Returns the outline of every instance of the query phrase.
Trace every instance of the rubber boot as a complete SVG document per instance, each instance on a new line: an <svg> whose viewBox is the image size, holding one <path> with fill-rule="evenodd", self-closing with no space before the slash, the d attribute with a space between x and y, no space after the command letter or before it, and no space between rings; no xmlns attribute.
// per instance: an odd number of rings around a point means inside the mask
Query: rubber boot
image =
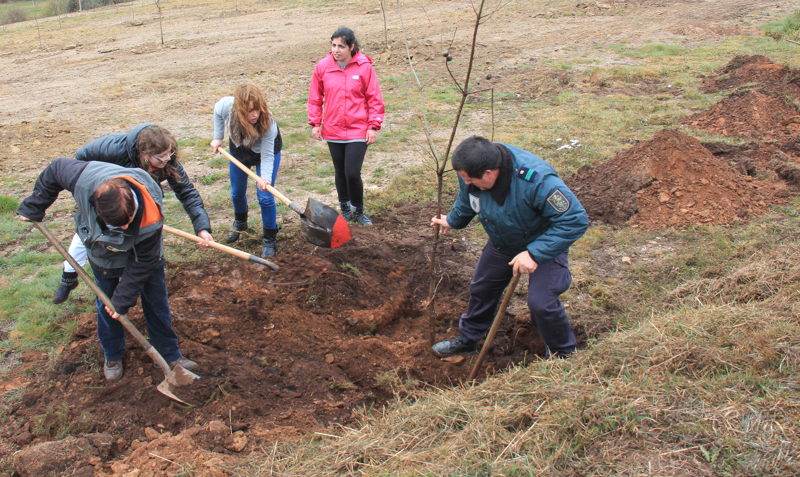
<svg viewBox="0 0 800 477"><path fill-rule="evenodd" d="M55 304L59 304L65 302L68 298L70 292L78 286L78 272L70 272L62 271L62 277L59 288L57 289L52 298L52 302Z"/></svg>
<svg viewBox="0 0 800 477"><path fill-rule="evenodd" d="M260 257L264 258L275 257L277 249L276 251L277 234L280 228L269 228L263 227L263 250Z"/></svg>
<svg viewBox="0 0 800 477"><path fill-rule="evenodd" d="M350 221L352 217L352 211L351 204L348 200L344 202L340 201L339 203L341 211L341 214L346 221Z"/></svg>
<svg viewBox="0 0 800 477"><path fill-rule="evenodd" d="M240 237L241 232L247 231L247 224L248 212L246 211L241 213L235 211L235 219L233 223L232 230L228 234L225 240L227 244L228 243L233 243L237 241Z"/></svg>
<svg viewBox="0 0 800 477"><path fill-rule="evenodd" d="M356 206L354 211L353 216L356 222L363 226L371 226L372 222L368 216L364 212L364 207Z"/></svg>

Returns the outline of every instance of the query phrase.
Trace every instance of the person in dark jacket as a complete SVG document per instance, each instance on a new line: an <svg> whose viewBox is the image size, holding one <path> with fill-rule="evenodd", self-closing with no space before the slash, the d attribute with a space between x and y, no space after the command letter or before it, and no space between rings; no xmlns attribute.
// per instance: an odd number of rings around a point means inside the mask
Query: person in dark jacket
<svg viewBox="0 0 800 477"><path fill-rule="evenodd" d="M81 161L99 161L116 164L128 168L138 168L147 171L159 183L166 180L192 221L195 233L205 241L199 245L207 246L209 242L214 240L211 234L211 225L201 197L189 179L179 160L179 151L176 139L169 131L159 125L141 124L128 133L115 134L102 137L78 149L75 158ZM77 273L66 260L61 282L52 299L53 303L60 304L67 300L71 291L78 286ZM82 267L86 260L86 251L76 233L69 247L69 253Z"/></svg>
<svg viewBox="0 0 800 477"><path fill-rule="evenodd" d="M145 171L101 162L89 162L60 158L52 162L38 177L32 195L23 200L17 212L23 221L42 221L47 208L55 201L62 190L70 191L77 203L79 211L75 216L76 232L85 248L97 284L112 301L116 312L112 313L97 297L97 333L105 354L104 375L108 382L119 380L123 373L122 359L125 352L125 329L116 319L134 306L140 297L151 343L172 368L177 364L188 370L195 369L198 364L182 356L176 332L172 329L164 267L162 236L163 225L162 192L158 183Z"/></svg>
<svg viewBox="0 0 800 477"><path fill-rule="evenodd" d="M568 248L588 229L588 217L582 205L549 164L531 153L506 144L494 143L480 136L473 136L463 141L456 149L452 158L453 169L459 174L460 191L449 214L432 218L431 226L442 226L442 234L452 228L463 229L476 215L488 235L488 240L476 265L474 276L470 284L468 306L459 323L460 335L433 345L433 352L439 357L476 352L477 344L491 326L501 295L514 274L529 273L528 303L532 321L548 348L548 356L565 357L574 351L576 344L575 336L559 296L570 287L571 277L568 267Z"/></svg>
<svg viewBox="0 0 800 477"><path fill-rule="evenodd" d="M263 233L261 258L274 257L277 251L277 208L272 193L268 191L267 186L274 186L280 165L282 140L277 123L268 106L262 91L255 84L243 83L236 88L233 96L226 96L216 103L214 109L214 138L210 144L212 151L217 153L224 141L225 131L228 131L230 155L249 168L255 167L259 178L256 192L261 211ZM247 230L248 207L246 194L248 175L231 162L229 166L231 193L234 211L234 220L232 228L226 239L227 244L238 240L241 233Z"/></svg>

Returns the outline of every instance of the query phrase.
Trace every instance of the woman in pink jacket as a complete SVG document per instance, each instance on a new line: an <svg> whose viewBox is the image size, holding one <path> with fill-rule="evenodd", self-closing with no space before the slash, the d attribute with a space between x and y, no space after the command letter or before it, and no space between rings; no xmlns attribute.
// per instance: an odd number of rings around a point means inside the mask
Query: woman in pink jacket
<svg viewBox="0 0 800 477"><path fill-rule="evenodd" d="M327 140L335 171L335 182L342 214L348 221L351 217L364 227L373 224L364 211L363 190L361 171L367 147L375 142L384 117L384 105L380 89L372 64L372 59L359 51L359 45L352 30L342 27L335 31L331 38L331 53L317 63L313 74L307 106L309 123L312 127L312 134L318 140Z"/></svg>

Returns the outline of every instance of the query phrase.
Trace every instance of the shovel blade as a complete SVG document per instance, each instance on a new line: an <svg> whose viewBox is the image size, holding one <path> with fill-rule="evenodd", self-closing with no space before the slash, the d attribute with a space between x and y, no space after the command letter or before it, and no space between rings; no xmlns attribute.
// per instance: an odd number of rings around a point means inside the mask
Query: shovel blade
<svg viewBox="0 0 800 477"><path fill-rule="evenodd" d="M179 398L174 394L175 389L166 379L157 386L157 390L161 393L169 398L188 406L189 404L185 401Z"/></svg>
<svg viewBox="0 0 800 477"><path fill-rule="evenodd" d="M352 236L348 224L341 214L334 209L314 199L308 199L305 211L301 218L301 232L305 240L314 245L326 248L335 248L340 246L347 242Z"/></svg>

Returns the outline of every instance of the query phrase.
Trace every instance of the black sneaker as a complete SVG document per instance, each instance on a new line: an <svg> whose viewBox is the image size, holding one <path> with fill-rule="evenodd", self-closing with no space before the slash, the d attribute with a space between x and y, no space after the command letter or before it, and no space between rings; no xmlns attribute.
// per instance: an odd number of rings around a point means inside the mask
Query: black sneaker
<svg viewBox="0 0 800 477"><path fill-rule="evenodd" d="M471 340L460 334L459 336L437 343L432 348L432 350L435 355L442 358L457 354L472 354L476 352L477 348L477 342Z"/></svg>

